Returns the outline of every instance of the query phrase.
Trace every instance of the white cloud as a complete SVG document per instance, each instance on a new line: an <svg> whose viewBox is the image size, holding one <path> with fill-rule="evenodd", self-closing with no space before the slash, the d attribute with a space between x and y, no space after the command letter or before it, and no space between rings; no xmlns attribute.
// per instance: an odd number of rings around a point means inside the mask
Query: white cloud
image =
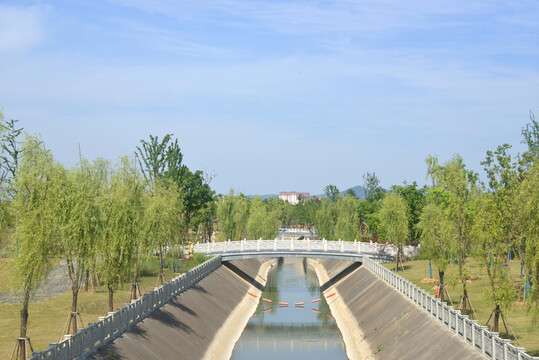
<svg viewBox="0 0 539 360"><path fill-rule="evenodd" d="M18 7L0 5L0 51L5 51L24 50L32 47L40 43L44 37L43 22L44 14L48 11L48 7L44 6Z"/></svg>

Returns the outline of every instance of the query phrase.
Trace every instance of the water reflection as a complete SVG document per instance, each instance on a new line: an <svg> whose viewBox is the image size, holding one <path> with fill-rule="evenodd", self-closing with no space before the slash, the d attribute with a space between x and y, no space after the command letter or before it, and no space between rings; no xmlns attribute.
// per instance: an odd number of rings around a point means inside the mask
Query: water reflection
<svg viewBox="0 0 539 360"><path fill-rule="evenodd" d="M333 360L346 358L342 337L332 317L327 303L319 287L318 280L313 268L302 258L281 258L278 264L270 271L262 297L270 301L261 301L237 343L231 358L235 360L252 359L325 359L329 357ZM318 299L322 299L316 303L311 302ZM301 303L305 305L295 305Z"/></svg>

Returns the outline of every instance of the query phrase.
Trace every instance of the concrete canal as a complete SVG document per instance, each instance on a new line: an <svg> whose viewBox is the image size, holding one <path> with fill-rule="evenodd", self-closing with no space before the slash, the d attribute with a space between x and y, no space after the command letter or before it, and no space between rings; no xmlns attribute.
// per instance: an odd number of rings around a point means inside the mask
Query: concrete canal
<svg viewBox="0 0 539 360"><path fill-rule="evenodd" d="M281 258L276 266L271 269L268 275L266 285L255 313L249 321L235 347L231 359L235 360L252 359L330 359L334 360L347 358L341 334L332 316L325 298L321 292L318 279L314 270L304 258Z"/></svg>

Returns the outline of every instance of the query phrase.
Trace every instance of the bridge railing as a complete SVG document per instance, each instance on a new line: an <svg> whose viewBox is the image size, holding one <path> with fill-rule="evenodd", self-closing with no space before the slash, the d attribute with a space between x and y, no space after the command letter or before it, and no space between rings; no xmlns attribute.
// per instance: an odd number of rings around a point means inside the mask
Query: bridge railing
<svg viewBox="0 0 539 360"><path fill-rule="evenodd" d="M366 268L407 297L417 305L426 311L456 335L488 359L503 360L538 360L539 357L533 357L527 354L524 348L514 346L509 339L503 339L499 337L499 333L488 331L488 327L479 325L477 320L470 320L468 316L461 314L460 310L455 310L452 306L448 306L445 302L441 302L424 290L393 272L389 270L380 264L364 256L363 264Z"/></svg>
<svg viewBox="0 0 539 360"><path fill-rule="evenodd" d="M168 282L120 308L104 317L100 317L98 322L88 324L87 328L79 329L76 334L65 336L63 340L57 343L50 343L49 348L43 351L32 352L31 360L62 360L83 359L94 352L98 348L103 346L116 338L156 310L206 276L221 266L221 256L216 256Z"/></svg>
<svg viewBox="0 0 539 360"><path fill-rule="evenodd" d="M207 254L221 254L233 252L257 252L280 251L297 251L330 252L334 253L338 252L364 254L379 254L381 253L392 256L396 256L398 250L394 245L354 241L355 242L338 240L332 241L324 239L320 240L312 240L308 239L300 240L282 240L278 239L270 240L245 240L236 241L212 242L195 244L194 251ZM412 246L406 246L404 249L405 256L410 257L415 254L417 248Z"/></svg>

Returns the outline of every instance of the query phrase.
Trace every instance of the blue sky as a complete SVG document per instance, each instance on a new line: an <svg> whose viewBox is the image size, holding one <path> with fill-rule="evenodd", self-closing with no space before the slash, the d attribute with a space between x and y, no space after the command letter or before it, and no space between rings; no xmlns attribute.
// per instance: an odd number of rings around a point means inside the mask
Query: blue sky
<svg viewBox="0 0 539 360"><path fill-rule="evenodd" d="M385 188L403 181L425 183L425 156L436 153L445 162L455 153L462 155L469 167L479 171L486 151L506 142L514 145L515 152L522 150L520 130L529 120L529 110L539 114L539 9L538 1L399 0L361 1L284 1L228 0L167 1L163 0L24 1L0 1L0 104L7 118L18 119L29 133L39 133L59 161L70 166L78 160L78 142L86 158L104 157L111 160L133 152L140 139L172 132L179 139L188 167L217 173L211 185L222 194L232 188L251 195L293 190L320 193L328 183L343 189L363 183L362 174L375 171Z"/></svg>

